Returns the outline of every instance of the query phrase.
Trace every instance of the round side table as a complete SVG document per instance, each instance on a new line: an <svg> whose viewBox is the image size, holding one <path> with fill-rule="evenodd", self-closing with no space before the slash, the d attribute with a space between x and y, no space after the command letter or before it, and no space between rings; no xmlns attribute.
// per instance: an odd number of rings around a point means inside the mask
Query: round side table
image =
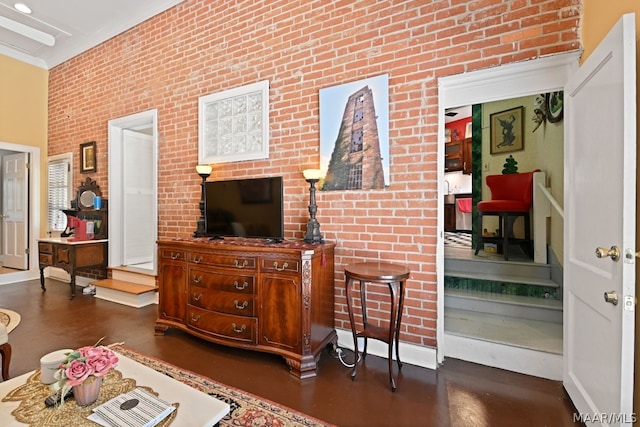
<svg viewBox="0 0 640 427"><path fill-rule="evenodd" d="M365 262L345 266L345 280L347 304L353 337L356 359L351 376L353 381L357 373L358 359L358 337L364 337L363 361L366 356L368 338L378 339L388 344L389 379L392 391L396 391L396 385L393 375L393 347L395 342L397 364L401 370L402 365L399 355L399 336L404 300L404 284L410 274L410 270L404 266L396 264L381 262ZM391 301L391 306L389 329L369 324L367 320L366 291L366 283L386 284L389 288ZM360 300L362 309L363 331L356 331L352 302L353 285L355 281L360 281Z"/></svg>

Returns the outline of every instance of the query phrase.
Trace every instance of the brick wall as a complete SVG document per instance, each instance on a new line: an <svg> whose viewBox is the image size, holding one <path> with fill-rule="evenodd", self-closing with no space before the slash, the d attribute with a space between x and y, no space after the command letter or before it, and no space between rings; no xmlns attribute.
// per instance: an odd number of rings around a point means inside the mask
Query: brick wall
<svg viewBox="0 0 640 427"><path fill-rule="evenodd" d="M349 329L343 290L343 265L356 261L381 259L405 263L411 267L401 340L425 346L436 346L437 134L437 81L438 77L579 49L580 0L303 1L187 1L51 70L49 93L49 155L73 151L78 162L79 143L96 140L98 154L96 179L107 196L107 120L158 108L160 140L159 167L159 237L190 236L199 214L200 179L193 170L197 162L197 97L265 79L270 80L270 159L215 165L211 179L283 175L285 186L285 237L302 238L307 220L308 187L300 171L319 164L319 89L389 73L390 153L390 188L378 191L322 192L318 193L318 219L325 237L337 241L336 274L336 327ZM369 317L387 321L378 309L372 306ZM86 177L76 175L77 184ZM371 297L372 304L383 298Z"/></svg>

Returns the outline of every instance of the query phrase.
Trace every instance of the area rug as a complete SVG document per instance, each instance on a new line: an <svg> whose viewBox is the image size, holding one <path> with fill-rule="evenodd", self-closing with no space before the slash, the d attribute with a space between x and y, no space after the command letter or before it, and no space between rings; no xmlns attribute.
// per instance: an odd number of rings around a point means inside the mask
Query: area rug
<svg viewBox="0 0 640 427"><path fill-rule="evenodd" d="M6 309L0 309L0 323L4 324L7 328L7 332L10 332L17 327L21 320L21 316L17 312Z"/></svg>
<svg viewBox="0 0 640 427"><path fill-rule="evenodd" d="M229 404L230 408L230 413L220 421L219 426L268 427L335 427L335 426L296 411L292 409L241 390L225 385L214 380L180 368L153 357L136 352L120 344L113 344L108 347L121 354L168 376Z"/></svg>

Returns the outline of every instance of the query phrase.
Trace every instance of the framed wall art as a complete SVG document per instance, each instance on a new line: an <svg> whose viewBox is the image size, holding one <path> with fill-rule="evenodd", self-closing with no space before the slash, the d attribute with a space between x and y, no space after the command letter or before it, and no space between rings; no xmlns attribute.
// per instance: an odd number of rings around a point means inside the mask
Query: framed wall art
<svg viewBox="0 0 640 427"><path fill-rule="evenodd" d="M524 107L520 106L515 108L496 113L490 114L490 154L499 154L522 150L524 149L523 118L523 113Z"/></svg>
<svg viewBox="0 0 640 427"><path fill-rule="evenodd" d="M95 140L90 142L80 144L80 172L82 173L97 172L96 159L96 144Z"/></svg>
<svg viewBox="0 0 640 427"><path fill-rule="evenodd" d="M199 102L199 123L198 164L208 164L247 160L265 159L269 157L269 81L268 80L200 97Z"/></svg>

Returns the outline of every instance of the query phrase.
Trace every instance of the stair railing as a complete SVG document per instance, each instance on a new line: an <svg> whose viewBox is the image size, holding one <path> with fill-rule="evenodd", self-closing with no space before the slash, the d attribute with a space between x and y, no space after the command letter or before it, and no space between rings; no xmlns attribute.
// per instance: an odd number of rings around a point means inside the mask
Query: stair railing
<svg viewBox="0 0 640 427"><path fill-rule="evenodd" d="M564 213L563 209L546 186L546 174L543 172L538 172L534 173L533 216L534 252L534 262L547 264L547 250L546 246L547 230L547 223L546 218L551 217L551 206L555 209L563 221L564 219Z"/></svg>

